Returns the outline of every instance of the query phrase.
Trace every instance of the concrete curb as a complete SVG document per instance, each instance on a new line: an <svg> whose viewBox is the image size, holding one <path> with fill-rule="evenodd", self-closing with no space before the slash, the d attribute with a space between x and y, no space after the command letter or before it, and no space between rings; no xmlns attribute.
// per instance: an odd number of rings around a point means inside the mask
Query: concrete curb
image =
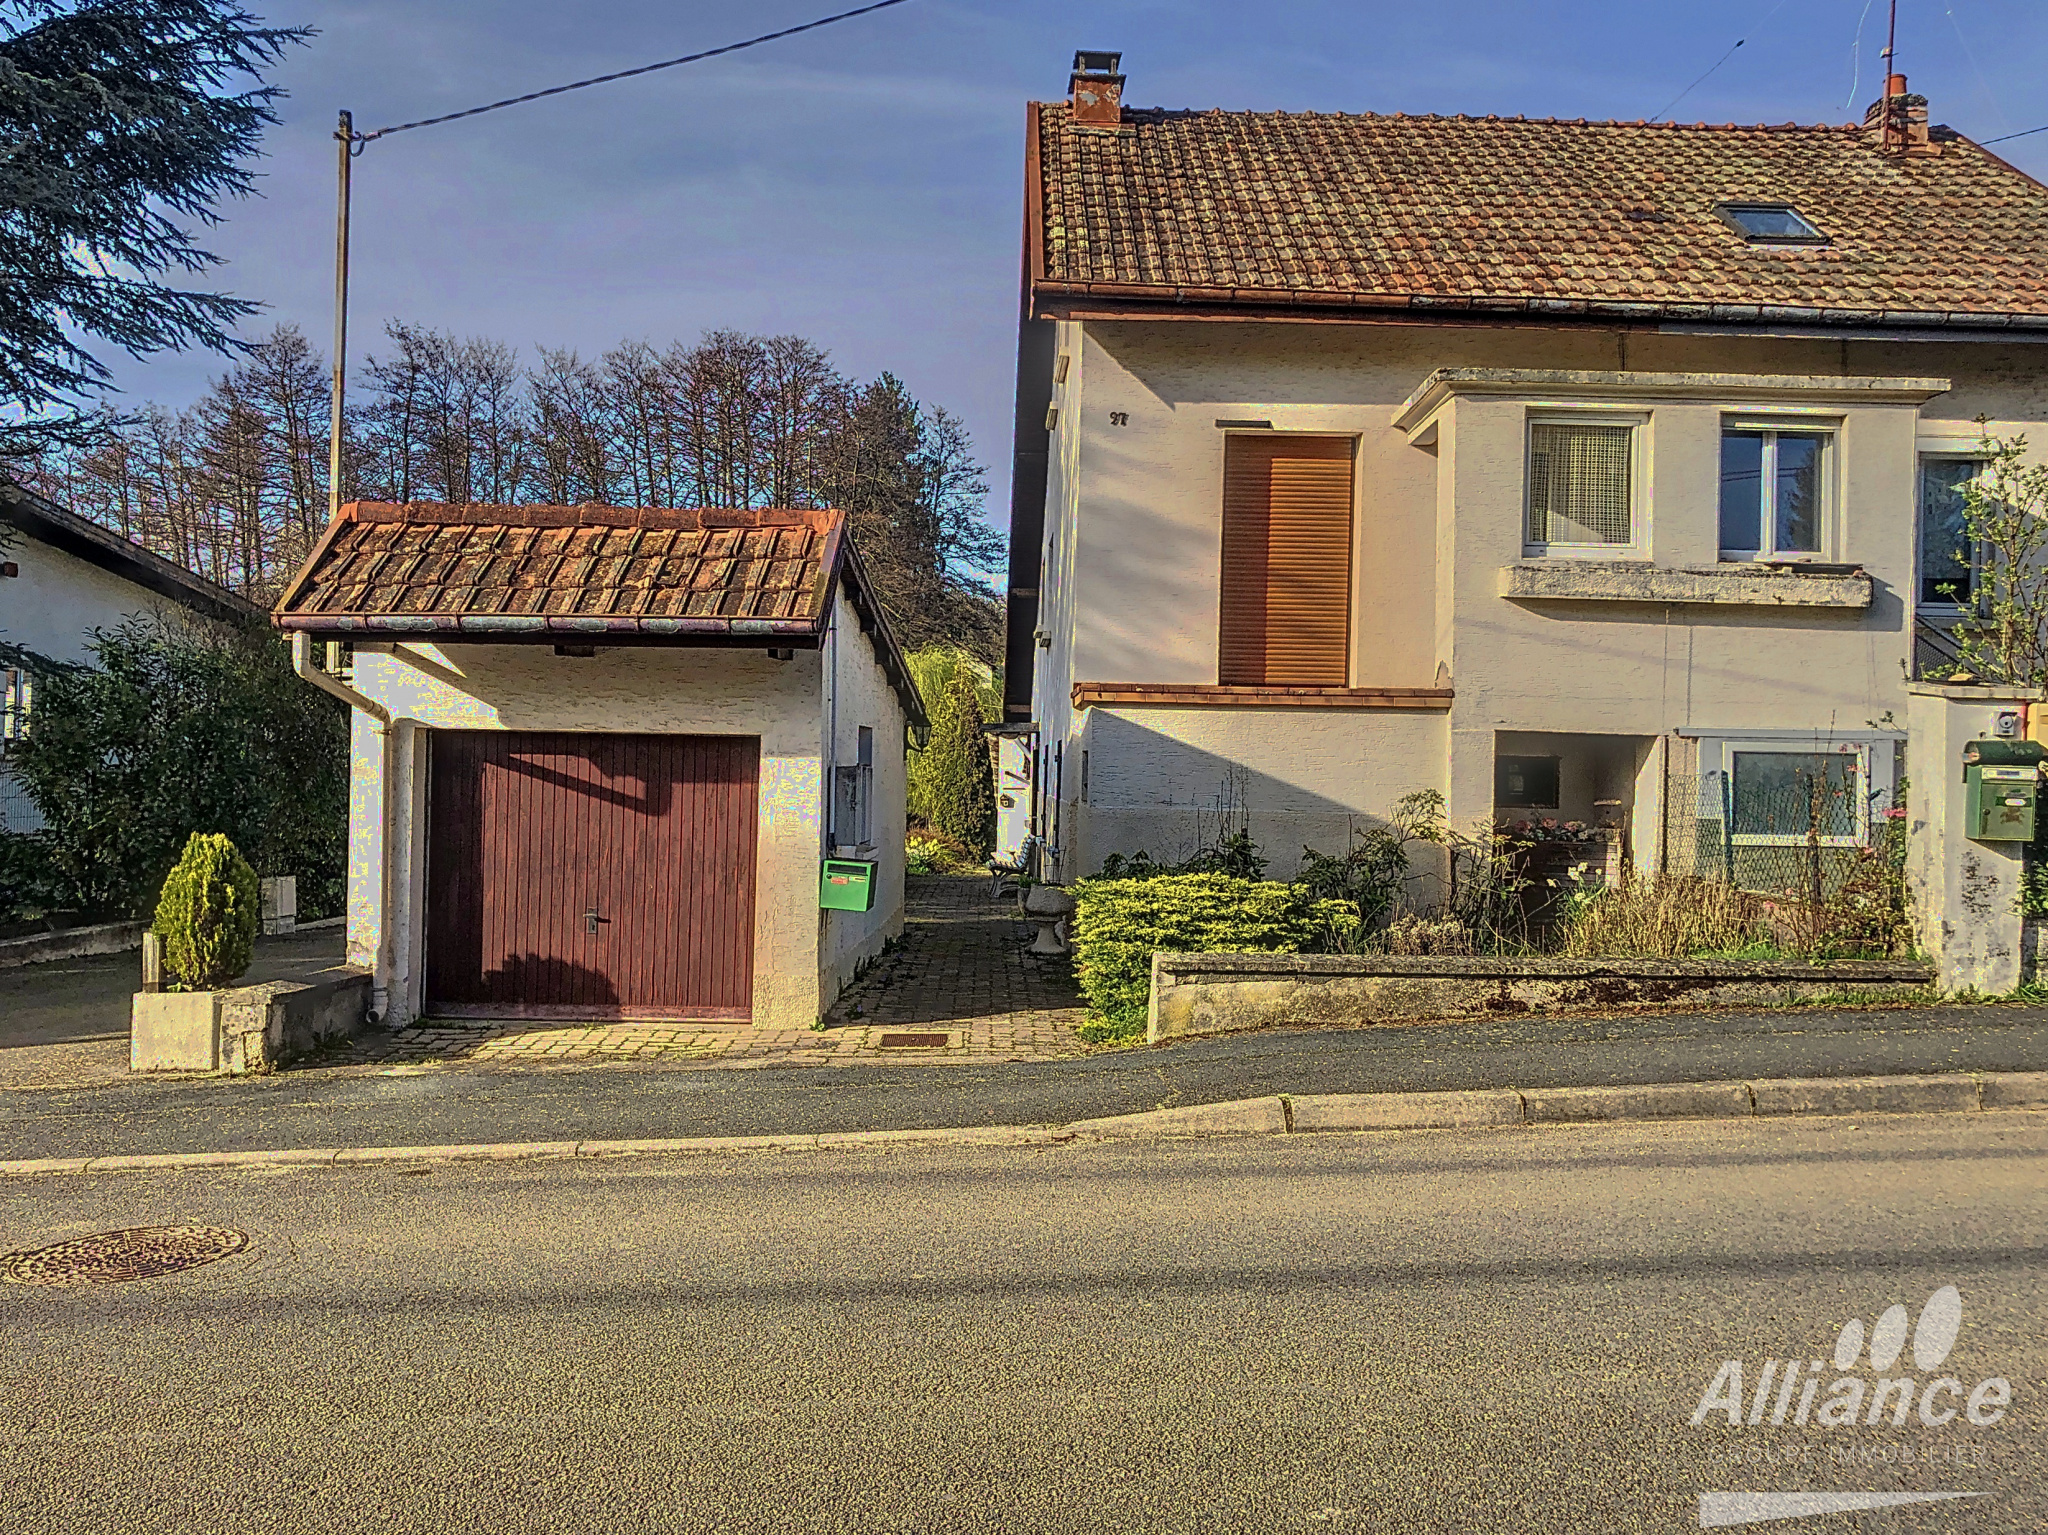
<svg viewBox="0 0 2048 1535"><path fill-rule="evenodd" d="M1641 1086L1264 1097L1098 1118L1059 1126L1003 1126L756 1136L530 1142L238 1151L0 1160L0 1177L123 1171L228 1170L284 1166L329 1166L472 1161L490 1162L909 1146L1042 1146L1077 1142L1225 1135L1261 1135L1712 1119L1881 1114L1946 1114L2009 1110L2048 1110L2048 1072L1662 1084Z"/></svg>

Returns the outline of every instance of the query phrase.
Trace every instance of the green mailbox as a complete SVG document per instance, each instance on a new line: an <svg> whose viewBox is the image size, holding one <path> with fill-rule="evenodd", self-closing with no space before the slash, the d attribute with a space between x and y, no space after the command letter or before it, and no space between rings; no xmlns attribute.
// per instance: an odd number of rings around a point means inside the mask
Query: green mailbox
<svg viewBox="0 0 2048 1535"><path fill-rule="evenodd" d="M872 861L827 859L822 863L819 902L820 908L864 912L873 908L876 863Z"/></svg>
<svg viewBox="0 0 2048 1535"><path fill-rule="evenodd" d="M1963 754L1966 795L1965 835L1975 841L2032 842L2034 833L2044 747L2033 741L1979 740L1968 743Z"/></svg>

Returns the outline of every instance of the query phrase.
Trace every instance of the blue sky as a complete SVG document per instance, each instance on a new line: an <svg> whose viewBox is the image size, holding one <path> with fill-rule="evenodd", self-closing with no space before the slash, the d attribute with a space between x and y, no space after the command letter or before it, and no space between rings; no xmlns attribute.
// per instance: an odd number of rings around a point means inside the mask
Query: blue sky
<svg viewBox="0 0 2048 1535"><path fill-rule="evenodd" d="M1121 49L1131 105L1642 118L1657 113L1742 37L1747 42L1677 107L1681 120L1842 122L1857 118L1878 87L1887 0L1554 0L1443 0L1398 6L1283 0L1254 5L1136 0L913 0L895 9L760 50L382 140L357 160L351 356L357 364L386 316L465 334L597 352L630 335L661 343L715 326L809 335L856 376L893 370L921 397L963 414L992 473L991 516L1005 520L1019 254L1023 102L1061 97L1076 47ZM248 0L267 19L321 28L278 77L292 92L268 141L259 198L233 205L209 244L228 260L218 284L270 306L248 332L296 321L324 347L330 332L334 112L346 106L365 130L742 38L841 8L828 0L577 3L573 0ZM2048 123L2048 12L2038 0L1901 0L1900 63L1934 117L1980 139ZM109 360L129 398L184 405L223 363L209 354ZM1998 148L2022 169L2048 180L2048 132Z"/></svg>

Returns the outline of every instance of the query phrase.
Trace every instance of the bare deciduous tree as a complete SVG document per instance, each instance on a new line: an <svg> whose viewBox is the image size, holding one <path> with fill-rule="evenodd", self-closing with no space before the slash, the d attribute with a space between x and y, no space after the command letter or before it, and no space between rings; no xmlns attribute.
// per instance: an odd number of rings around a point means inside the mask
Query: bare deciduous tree
<svg viewBox="0 0 2048 1535"><path fill-rule="evenodd" d="M345 421L343 494L349 498L458 502L844 508L896 634L910 647L948 640L993 663L1000 655L1002 612L985 583L1003 551L1002 535L983 518L988 483L962 422L943 408L925 408L890 374L861 385L839 374L824 351L803 338L711 331L691 345L628 340L591 362L568 350L540 349L530 368L503 342L456 336L394 321L362 371L367 387ZM82 445L54 446L16 471L46 494L217 581L266 601L302 562L325 518L328 387L324 361L295 327L279 327L183 414L154 407Z"/></svg>

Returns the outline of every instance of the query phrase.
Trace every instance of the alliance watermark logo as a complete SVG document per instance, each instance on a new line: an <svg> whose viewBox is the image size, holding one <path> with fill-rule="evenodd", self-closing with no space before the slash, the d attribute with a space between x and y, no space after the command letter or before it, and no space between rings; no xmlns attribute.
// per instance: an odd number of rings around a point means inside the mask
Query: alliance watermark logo
<svg viewBox="0 0 2048 1535"><path fill-rule="evenodd" d="M1934 1291L1910 1325L1904 1305L1890 1305L1867 1330L1859 1317L1844 1322L1830 1359L1766 1359L1752 1375L1741 1360L1725 1360L1702 1394L1689 1422L1696 1428L1725 1419L1728 1426L1904 1427L1914 1416L1922 1428L1942 1429L1959 1421L1980 1429L1999 1425L2012 1401L2011 1383L2002 1377L1984 1378L1968 1388L1959 1377L1941 1372L1955 1345L1963 1320L1962 1299L1953 1285ZM1699 1496L1702 1529L1984 1496L1973 1492L1713 1492ZM1911 1373L1901 1368L1910 1335Z"/></svg>
<svg viewBox="0 0 2048 1535"><path fill-rule="evenodd" d="M1765 1360L1745 1398L1745 1372L1742 1360L1726 1360L1703 1394L1690 1420L1695 1427L1722 1413L1731 1426L1793 1425L1837 1428L1880 1424L1888 1417L1892 1427L1904 1426L1914 1411L1923 1427L1943 1427L1962 1416L1971 1426L1988 1427L2001 1422L2012 1397L2009 1381L1995 1377L1980 1381L1966 1392L1962 1381L1951 1375L1926 1376L1946 1363L1962 1325L1962 1302L1956 1287L1944 1285L1929 1298L1912 1328L1912 1361L1919 1375L1886 1376L1899 1362L1909 1333L1906 1307L1895 1304L1882 1313L1868 1332L1868 1378L1858 1370L1867 1339L1861 1319L1851 1318L1842 1327L1833 1350L1833 1379L1822 1393L1829 1360Z"/></svg>

